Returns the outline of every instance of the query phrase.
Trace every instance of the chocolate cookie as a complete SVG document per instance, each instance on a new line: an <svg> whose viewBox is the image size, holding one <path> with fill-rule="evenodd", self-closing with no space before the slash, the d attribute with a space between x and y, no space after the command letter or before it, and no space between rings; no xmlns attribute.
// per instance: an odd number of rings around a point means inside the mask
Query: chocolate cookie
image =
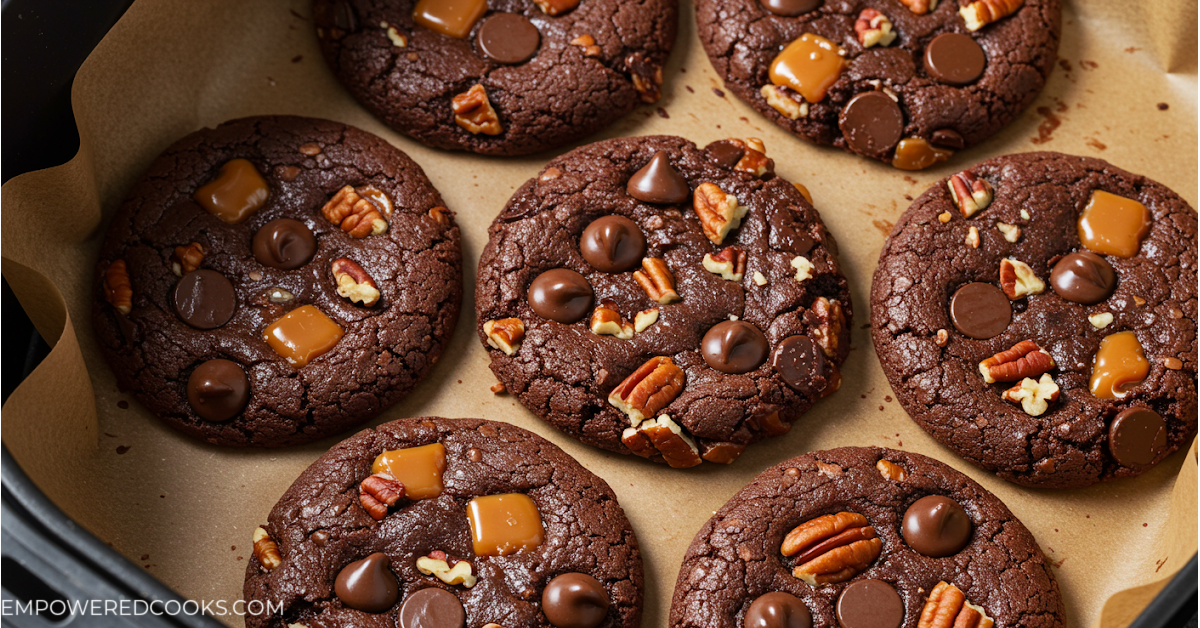
<svg viewBox="0 0 1200 628"><path fill-rule="evenodd" d="M846 281L837 262L835 243L801 188L776 176L760 140L722 140L701 149L680 137L656 136L611 140L584 146L556 159L518 190L489 230L490 240L481 257L476 295L480 339L488 345L493 373L524 405L557 428L589 444L622 453L632 453L677 467L732 462L750 442L785 433L807 409L840 386L839 368L848 354L852 310Z"/></svg>
<svg viewBox="0 0 1200 628"><path fill-rule="evenodd" d="M419 0L315 0L313 10L320 46L335 75L356 100L391 127L427 145L493 155L519 155L556 147L594 133L642 103L656 103L661 93L662 69L676 37L677 0L647 0L633 4L619 0Z"/></svg>
<svg viewBox="0 0 1200 628"><path fill-rule="evenodd" d="M245 616L248 628L295 625L421 628L480 628L486 626L576 628L633 628L640 625L644 575L636 538L611 488L556 446L535 434L508 424L472 419L419 418L394 421L352 436L325 453L298 478L271 511L266 525L254 531L254 554L247 566L243 597L277 610L269 614Z"/></svg>
<svg viewBox="0 0 1200 628"><path fill-rule="evenodd" d="M953 152L982 142L1015 119L1043 87L1055 63L1061 28L1060 0L847 0L697 0L697 30L708 56L729 90L783 128L818 144L828 144L908 170L921 169L949 158Z"/></svg>
<svg viewBox="0 0 1200 628"><path fill-rule="evenodd" d="M1183 199L1158 183L1096 159L1051 153L1031 153L994 158L942 181L919 197L898 221L881 254L872 287L872 334L877 354L900 403L926 431L965 458L1007 480L1031 486L1076 487L1114 478L1138 475L1196 436L1197 213Z"/></svg>
<svg viewBox="0 0 1200 628"><path fill-rule="evenodd" d="M669 623L672 628L809 628L813 626L852 628L913 628L929 626L1051 628L1065 626L1063 602L1049 564L1032 535L996 496L951 467L925 456L882 448L849 447L812 453L788 460L763 472L722 507L697 534L683 560L674 592Z"/></svg>
<svg viewBox="0 0 1200 628"><path fill-rule="evenodd" d="M271 447L306 443L366 422L403 397L436 364L456 323L461 299L460 233L440 196L415 162L380 138L340 123L296 117L262 117L237 120L193 133L169 147L134 186L112 222L100 252L98 296L92 312L96 337L119 382L163 421L190 436L220 445Z"/></svg>

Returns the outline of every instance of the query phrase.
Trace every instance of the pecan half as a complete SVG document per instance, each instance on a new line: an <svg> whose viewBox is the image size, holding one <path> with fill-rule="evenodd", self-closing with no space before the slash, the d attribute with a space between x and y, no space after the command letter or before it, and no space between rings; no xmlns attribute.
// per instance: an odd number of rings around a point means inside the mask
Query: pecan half
<svg viewBox="0 0 1200 628"><path fill-rule="evenodd" d="M503 128L499 120L498 115L489 100L484 87L477 83L466 92L457 95L452 98L451 105L455 120L458 125L473 134L498 135L503 132Z"/></svg>
<svg viewBox="0 0 1200 628"><path fill-rule="evenodd" d="M111 262L104 272L104 291L106 300L116 309L123 314L130 314L132 306L132 289L126 263L122 258Z"/></svg>
<svg viewBox="0 0 1200 628"><path fill-rule="evenodd" d="M625 413L630 419L632 427L636 427L644 420L655 415L677 397L684 387L685 374L669 357L659 356L650 359L628 376L609 394L608 402Z"/></svg>
<svg viewBox="0 0 1200 628"><path fill-rule="evenodd" d="M860 42L865 49L877 45L882 47L889 45L895 40L897 34L894 30L891 20L874 8L867 8L862 10L855 23L854 28Z"/></svg>
<svg viewBox="0 0 1200 628"><path fill-rule="evenodd" d="M416 561L416 566L419 572L426 575L433 575L446 584L451 585L461 585L465 588L472 588L477 583L477 576L473 574L473 565L468 561L451 557L441 550L430 551L427 556L419 557Z"/></svg>
<svg viewBox="0 0 1200 628"><path fill-rule="evenodd" d="M622 435L622 442L636 454L649 458L659 455L671 468L688 468L701 464L702 460L694 440L684 432L681 427L665 414L655 419L646 419L636 427L625 428Z"/></svg>
<svg viewBox="0 0 1200 628"><path fill-rule="evenodd" d="M917 15L922 15L936 8L939 0L900 0L910 11Z"/></svg>
<svg viewBox="0 0 1200 628"><path fill-rule="evenodd" d="M715 244L721 244L728 233L739 226L742 218L746 215L748 208L739 204L736 196L724 192L716 184L705 182L698 186L693 196L693 207L699 218L705 235Z"/></svg>
<svg viewBox="0 0 1200 628"><path fill-rule="evenodd" d="M1049 405L1059 398L1060 389L1048 373L1042 373L1040 379L1024 378L1016 385L1002 393L1002 398L1007 401L1020 404L1024 412L1031 416L1040 416L1048 409Z"/></svg>
<svg viewBox="0 0 1200 628"><path fill-rule="evenodd" d="M534 0L534 2L546 14L552 16L560 15L569 11L574 8L579 4L580 0Z"/></svg>
<svg viewBox="0 0 1200 628"><path fill-rule="evenodd" d="M977 31L988 24L999 20L1017 11L1023 4L1024 0L975 0L967 5L960 7L959 11L964 20L967 29L971 31Z"/></svg>
<svg viewBox="0 0 1200 628"><path fill-rule="evenodd" d="M664 259L647 257L642 259L642 269L633 272L633 278L651 299L663 306L682 299L675 290L675 280Z"/></svg>
<svg viewBox="0 0 1200 628"><path fill-rule="evenodd" d="M362 195L351 185L345 185L322 208L321 213L330 222L338 226L354 238L363 238L369 235L378 235L387 231L389 225L381 212L381 208L371 199Z"/></svg>
<svg viewBox="0 0 1200 628"><path fill-rule="evenodd" d="M635 332L633 325L625 321L618 311L614 302L606 298L594 311L590 319L589 328L595 335L608 335L627 340L632 338Z"/></svg>
<svg viewBox="0 0 1200 628"><path fill-rule="evenodd" d="M350 259L342 257L332 261L331 270L337 287L336 290L339 295L352 301L360 303L367 308L377 304L381 295L374 281L360 265Z"/></svg>
<svg viewBox="0 0 1200 628"><path fill-rule="evenodd" d="M641 101L648 104L656 103L661 96L661 86L663 82L663 74L661 66L651 61L643 53L633 53L626 58L626 66L630 73L634 88L639 93Z"/></svg>
<svg viewBox="0 0 1200 628"><path fill-rule="evenodd" d="M587 34L585 34L572 39L569 43L582 49L582 52L585 57L596 57L602 53L600 46L596 44L594 37Z"/></svg>
<svg viewBox="0 0 1200 628"><path fill-rule="evenodd" d="M260 526L255 529L252 536L253 552L255 556L263 567L268 570L272 570L279 567L282 563L282 559L277 545L264 528Z"/></svg>
<svg viewBox="0 0 1200 628"><path fill-rule="evenodd" d="M781 546L781 553L785 556L797 556L793 575L812 586L818 586L846 581L865 570L880 554L883 545L875 530L861 514L845 512L815 518L796 527L786 536Z"/></svg>
<svg viewBox="0 0 1200 628"><path fill-rule="evenodd" d="M845 318L838 300L830 300L825 297L819 297L808 312L815 316L817 327L808 334L822 349L826 356L832 358L836 356L839 347L840 335L845 325Z"/></svg>
<svg viewBox="0 0 1200 628"><path fill-rule="evenodd" d="M979 363L979 369L986 383L1015 381L1030 377L1037 377L1054 368L1055 363L1051 355L1031 340L1026 340L1018 343L1008 350L996 354Z"/></svg>
<svg viewBox="0 0 1200 628"><path fill-rule="evenodd" d="M999 273L1000 287L1010 300L1015 300L1026 296L1043 293L1047 285L1034 272L1030 266L1018 260L1011 258L1004 258L1000 264Z"/></svg>
<svg viewBox="0 0 1200 628"><path fill-rule="evenodd" d="M381 472L372 475L364 479L359 485L359 495L360 503L370 516L377 521L381 521L387 514L388 508L394 506L405 494L405 488L399 480L389 473Z"/></svg>
<svg viewBox="0 0 1200 628"><path fill-rule="evenodd" d="M965 218L969 218L990 205L994 196L994 190L990 183L977 177L969 171L965 170L950 177L947 182L950 193L951 199L960 212Z"/></svg>
<svg viewBox="0 0 1200 628"><path fill-rule="evenodd" d="M769 105L786 118L793 120L807 117L809 113L809 104L805 102L800 94L785 86L779 86L772 84L766 84L760 89L760 93Z"/></svg>
<svg viewBox="0 0 1200 628"><path fill-rule="evenodd" d="M933 588L918 620L918 628L992 628L993 620L989 618L981 607L972 604L966 600L965 594L954 585L941 581Z"/></svg>
<svg viewBox="0 0 1200 628"><path fill-rule="evenodd" d="M884 478L893 481L903 481L907 479L907 473L905 469L897 464L890 461L881 459L876 464L877 469Z"/></svg>
<svg viewBox="0 0 1200 628"><path fill-rule="evenodd" d="M506 318L504 319L485 321L483 328L489 345L511 356L518 352L525 333L524 322L517 318Z"/></svg>
<svg viewBox="0 0 1200 628"><path fill-rule="evenodd" d="M185 246L176 246L170 257L171 266L173 271L177 276L181 276L197 269L205 256L203 246L196 242L193 242Z"/></svg>
<svg viewBox="0 0 1200 628"><path fill-rule="evenodd" d="M710 272L720 276L725 280L738 282L742 280L746 269L747 255L743 250L735 246L728 246L716 254L706 253L702 261L704 268Z"/></svg>

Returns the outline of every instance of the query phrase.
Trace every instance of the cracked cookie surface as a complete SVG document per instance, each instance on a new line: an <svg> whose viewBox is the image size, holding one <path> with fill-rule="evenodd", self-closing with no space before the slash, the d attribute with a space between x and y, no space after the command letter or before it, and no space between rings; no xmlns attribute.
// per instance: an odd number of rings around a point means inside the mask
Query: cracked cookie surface
<svg viewBox="0 0 1200 628"><path fill-rule="evenodd" d="M883 248L871 288L872 338L884 370L901 405L922 428L963 457L1009 481L1041 487L1076 487L1140 474L1196 436L1197 215L1187 202L1160 184L1097 159L1052 153L1029 153L994 158L963 171L993 187L994 201L967 219L957 207L945 180L928 190L901 216ZM1055 270L1066 256L1090 251L1082 242L1078 222L1097 190L1139 202L1148 210L1149 228L1128 258L1104 253L1100 265L1110 265L1114 274L1104 290L1067 299L1056 286ZM1023 262L1042 285L1039 291L1011 300L1011 320L988 332L996 334L979 340L958 331L948 303L963 285L977 283L1001 286L999 267L1006 258ZM1057 387L1057 395L1038 416L1001 396L1018 381L985 382L979 363L1026 340L1034 343L1054 361L1045 374ZM1132 331L1144 355L1145 375L1125 383L1124 397L1102 398L1091 392L1098 354L1106 338ZM1126 411L1143 407L1162 418L1160 433L1150 430L1142 441L1130 441L1117 419ZM978 248L966 243L974 229ZM996 302L1007 308L1003 294Z"/></svg>
<svg viewBox="0 0 1200 628"><path fill-rule="evenodd" d="M246 616L250 628L300 623L309 626L344 625L364 626L453 625L444 623L406 623L396 617L412 594L429 588L450 592L462 603L467 627L488 625L550 627L541 607L546 584L564 574L583 574L599 581L610 603L597 628L634 628L640 624L643 590L643 572L637 540L611 488L559 448L531 432L507 424L475 419L414 418L390 422L354 435L322 455L295 482L273 508L263 528L279 547L280 566L269 570L254 556L247 567L244 598L283 605L282 615ZM421 500L401 499L382 520L376 520L360 505L359 484L372 474L372 461L384 451L440 444L446 449L441 494ZM505 556L479 556L473 552L472 529L468 522L468 504L477 497L521 493L533 500L544 527L544 541L536 547ZM335 580L342 568L375 552L386 553L399 590L392 603L379 613L357 611L343 602L335 590ZM470 587L447 584L419 570L415 561L436 550L469 562L477 581Z"/></svg>
<svg viewBox="0 0 1200 628"><path fill-rule="evenodd" d="M795 185L774 175L765 155L741 141L722 140L702 149L681 137L651 136L597 142L556 158L517 191L489 229L489 240L480 260L476 297L480 339L489 349L492 372L523 405L555 427L588 444L620 453L634 453L676 466L732 461L748 444L785 433L819 399L838 389L841 366L848 354L852 310L848 286L837 260L836 244L813 207ZM644 249L627 255L610 273L596 268L581 249L581 239L590 226L617 217L644 237ZM546 273L569 277L593 298L581 301L567 323L549 319L531 287ZM653 180L671 201L650 202L631 197L630 180L653 162L666 165ZM716 368L702 349L710 331L735 317L738 324L729 337L729 363ZM637 389L614 404L620 383L657 364L660 368L647 379L660 380L666 390L645 400ZM739 223L722 236L711 207L745 209ZM520 343L499 342L494 325L509 319L521 323ZM601 313L620 319L608 330L593 326ZM640 448L635 428L657 442ZM728 252L741 262L712 265ZM695 206L701 195L707 216L703 224ZM678 298L653 296L669 285ZM773 363L784 353L784 374ZM648 422L669 417L654 430ZM738 364L742 350L753 356ZM645 325L647 310L658 316Z"/></svg>
<svg viewBox="0 0 1200 628"><path fill-rule="evenodd" d="M675 39L678 15L677 0L583 0L576 3L553 0L491 0L462 38L448 36L415 23L413 0L315 0L313 10L320 46L335 75L355 99L389 126L429 146L494 155L519 155L545 150L587 136L634 109L640 102L656 102L662 81L661 72ZM477 40L480 28L489 18L504 14L525 16L540 34L532 58L518 63L501 63L488 56ZM451 100L478 85L482 87L499 123L499 133L471 131L457 123ZM538 6L578 5L552 16Z"/></svg>
<svg viewBox="0 0 1200 628"><path fill-rule="evenodd" d="M1049 564L1030 533L998 498L964 475L942 463L922 455L881 448L849 447L810 453L769 468L729 500L698 532L683 560L674 591L669 622L671 628L733 628L741 626L752 604L765 594L779 592L795 596L811 614L813 626L839 626L839 614L855 610L839 603L844 592L867 581L880 581L895 591L900 600L893 625L916 628L931 592L940 581L956 587L999 626L1050 628L1065 626L1063 604ZM792 530L819 517L847 512L861 515L882 543L877 557L847 580L814 587L792 574L799 561L781 554L781 549ZM951 555L937 558L924 555L908 545L908 534L902 530L910 507L928 496L942 496L958 504L971 523L965 545ZM903 479L889 479L876 467L884 460L903 471Z"/></svg>
<svg viewBox="0 0 1200 628"><path fill-rule="evenodd" d="M97 280L101 285L93 311L94 333L120 384L163 421L191 437L222 445L272 447L303 443L340 432L371 419L407 394L438 360L456 322L461 300L460 232L440 196L415 162L376 136L339 123L298 117L260 117L237 120L192 134L174 143L150 165L115 215L101 249ZM210 330L191 326L178 315L173 298L181 280L173 268L175 248L198 242L204 253L197 272L218 273L232 285L234 307L228 321ZM192 195L219 176L223 165L238 158L248 160L270 191L263 205L240 224L230 224L201 207ZM266 328L302 306L313 306L345 332L333 347L298 369L263 340ZM218 420L202 419L189 398L189 381L199 366L215 359L228 360L245 373L249 391L244 408ZM346 185L379 190L391 201L386 232L357 239L322 216L322 206ZM299 221L315 238L310 260L288 270L259 262L252 244L259 228L282 217ZM366 271L378 288L379 302L369 307L340 296L331 263L344 256ZM115 260L124 260L132 290L131 310L125 315L106 301L103 279Z"/></svg>
<svg viewBox="0 0 1200 628"><path fill-rule="evenodd" d="M728 89L779 126L804 139L889 162L901 151L893 150L902 138L920 138L950 152L981 143L1014 120L1035 98L1055 65L1061 29L1060 0L1026 0L1014 13L970 32L959 9L967 2L910 0L829 0L813 2L769 2L757 0L697 0L697 30L708 57ZM779 52L806 33L820 36L843 50L844 67L819 101L807 101L794 91L785 92L773 107L764 95L763 86L774 85L769 70ZM923 59L933 38L951 33L972 38L983 51L985 63L979 77L958 85L954 78L969 78L978 68L961 68L968 76L935 78ZM859 117L854 126L879 132L879 143L855 146L841 119L853 96L879 89L898 103L887 115ZM885 16L895 39L865 47L855 25L866 10ZM764 4L817 7L795 16L778 15L766 9ZM917 15L909 6L937 5L931 11ZM921 147L925 160L936 159L927 147ZM952 61L963 58L957 49L947 55ZM879 120L893 116L903 120L884 124Z"/></svg>

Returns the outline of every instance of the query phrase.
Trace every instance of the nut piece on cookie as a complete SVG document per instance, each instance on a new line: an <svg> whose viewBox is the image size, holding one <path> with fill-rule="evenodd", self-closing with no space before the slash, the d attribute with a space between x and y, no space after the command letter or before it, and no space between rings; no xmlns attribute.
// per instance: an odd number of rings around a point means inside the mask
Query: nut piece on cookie
<svg viewBox="0 0 1200 628"><path fill-rule="evenodd" d="M640 311L635 315L634 322L634 327L635 333L640 333L655 323L659 317L659 308L655 307Z"/></svg>
<svg viewBox="0 0 1200 628"><path fill-rule="evenodd" d="M602 51L599 45L596 45L595 39L592 35L584 34L571 40L569 44L582 48L584 57L596 57L600 56Z"/></svg>
<svg viewBox="0 0 1200 628"><path fill-rule="evenodd" d="M282 561L278 546L265 529L260 526L255 529L252 536L253 549L253 553L263 567L269 571L277 568L281 565Z"/></svg>
<svg viewBox="0 0 1200 628"><path fill-rule="evenodd" d="M1023 262L1012 258L1006 258L1001 261L999 273L1000 287L1010 300L1016 300L1029 295L1041 294L1046 288L1044 281L1037 277L1032 268Z"/></svg>
<svg viewBox="0 0 1200 628"><path fill-rule="evenodd" d="M701 458L706 461L721 464L730 464L740 456L744 451L747 445L738 443L726 442L707 442L700 444Z"/></svg>
<svg viewBox="0 0 1200 628"><path fill-rule="evenodd" d="M996 227L1001 233L1006 241L1011 243L1015 243L1020 239L1022 232L1020 226L997 221Z"/></svg>
<svg viewBox="0 0 1200 628"><path fill-rule="evenodd" d="M475 84L468 91L453 97L451 105L455 120L458 125L473 134L498 135L502 133L503 129L496 112L489 100L484 87L479 84Z"/></svg>
<svg viewBox="0 0 1200 628"><path fill-rule="evenodd" d="M557 16L565 13L573 9L579 4L580 0L534 0L534 3L546 14L550 16Z"/></svg>
<svg viewBox="0 0 1200 628"><path fill-rule="evenodd" d="M992 628L993 620L987 616L983 608L972 604L966 600L965 594L954 585L941 581L933 588L918 620L918 628Z"/></svg>
<svg viewBox="0 0 1200 628"><path fill-rule="evenodd" d="M647 257L642 259L642 269L635 271L632 276L650 298L661 305L665 305L681 300L675 289L675 280L664 259Z"/></svg>
<svg viewBox="0 0 1200 628"><path fill-rule="evenodd" d="M734 166L735 170L747 173L758 178L774 170L774 161L765 155L765 146L760 138L746 138L745 140L731 139L729 141L744 151L742 156Z"/></svg>
<svg viewBox="0 0 1200 628"><path fill-rule="evenodd" d="M965 170L950 177L947 182L952 201L966 219L990 205L994 196L994 190L990 183L977 177L969 171Z"/></svg>
<svg viewBox="0 0 1200 628"><path fill-rule="evenodd" d="M352 185L345 185L322 208L321 213L330 222L338 226L354 238L363 238L369 235L378 235L387 231L389 225L381 212L381 207L369 196L360 194Z"/></svg>
<svg viewBox="0 0 1200 628"><path fill-rule="evenodd" d="M609 394L608 402L629 416L632 427L636 427L644 420L655 415L673 401L683 389L686 374L667 356L659 356L650 359L627 377Z"/></svg>
<svg viewBox="0 0 1200 628"><path fill-rule="evenodd" d="M646 419L636 426L625 429L622 435L622 442L638 455L649 458L656 454L661 455L664 461L673 468L688 468L701 464L702 460L697 446L692 438L683 432L681 427L665 414L655 419Z"/></svg>
<svg viewBox="0 0 1200 628"><path fill-rule="evenodd" d="M716 254L706 253L702 261L704 268L710 272L720 276L725 280L737 282L742 280L746 268L747 254L737 246L729 246Z"/></svg>
<svg viewBox="0 0 1200 628"><path fill-rule="evenodd" d="M939 0L899 0L911 11L917 15L922 15L936 8Z"/></svg>
<svg viewBox="0 0 1200 628"><path fill-rule="evenodd" d="M1006 401L1020 404L1025 413L1031 416L1040 416L1047 410L1050 404L1059 398L1060 389L1048 373L1043 373L1039 380L1024 378L1018 384L1007 390L1002 394L1002 398Z"/></svg>
<svg viewBox="0 0 1200 628"><path fill-rule="evenodd" d="M352 260L343 257L333 261L331 265L331 271L337 287L337 293L343 297L359 303L366 307L374 306L379 300L381 295L375 282L361 266Z"/></svg>
<svg viewBox="0 0 1200 628"><path fill-rule="evenodd" d="M693 201L693 207L699 217L704 234L715 244L721 244L728 233L739 226L742 218L746 215L748 208L739 204L736 196L724 192L715 184L706 182L699 185L694 192Z"/></svg>
<svg viewBox="0 0 1200 628"><path fill-rule="evenodd" d="M595 335L608 335L627 340L632 338L635 332L634 326L624 320L616 308L615 303L606 298L594 311L590 319L589 328Z"/></svg>
<svg viewBox="0 0 1200 628"><path fill-rule="evenodd" d="M975 0L967 5L960 7L959 11L964 20L967 29L971 31L977 31L988 24L995 22L1017 11L1023 4L1024 0Z"/></svg>
<svg viewBox="0 0 1200 628"><path fill-rule="evenodd" d="M1008 350L996 354L979 363L979 369L986 383L1015 381L1027 378L1038 377L1056 366L1052 356L1033 341L1026 340L1018 343Z"/></svg>
<svg viewBox="0 0 1200 628"><path fill-rule="evenodd" d="M760 89L760 93L769 105L786 118L793 120L807 117L809 113L809 104L796 92L785 86L779 86L772 84L766 84Z"/></svg>
<svg viewBox="0 0 1200 628"><path fill-rule="evenodd" d="M473 566L469 561L449 557L444 551L434 550L427 556L419 557L416 561L416 566L419 572L426 575L433 575L446 584L451 585L461 585L465 588L471 588L477 583L477 577L473 573Z"/></svg>
<svg viewBox="0 0 1200 628"><path fill-rule="evenodd" d="M836 300L830 300L825 297L819 297L809 311L815 316L818 323L817 327L809 334L822 349L827 357L832 358L836 356L839 344L840 334L845 324L845 319L840 303Z"/></svg>
<svg viewBox="0 0 1200 628"><path fill-rule="evenodd" d="M791 260L790 264L796 271L794 278L798 282L802 282L812 277L812 272L814 265L806 258L802 256L796 256Z"/></svg>
<svg viewBox="0 0 1200 628"><path fill-rule="evenodd" d="M865 570L881 554L882 544L875 530L860 513L841 512L815 518L796 527L785 537L780 550L784 556L797 556L792 575L814 587L846 581Z"/></svg>
<svg viewBox="0 0 1200 628"><path fill-rule="evenodd" d="M106 300L116 309L123 314L130 314L132 306L132 289L126 263L122 258L111 262L104 272L104 292Z"/></svg>
<svg viewBox="0 0 1200 628"><path fill-rule="evenodd" d="M897 464L890 461L881 459L877 462L876 467L882 477L889 480L901 482L907 479L908 475L905 469Z"/></svg>
<svg viewBox="0 0 1200 628"><path fill-rule="evenodd" d="M483 326L489 345L511 356L518 352L525 333L525 325L519 318L506 318L504 319L486 321Z"/></svg>
<svg viewBox="0 0 1200 628"><path fill-rule="evenodd" d="M395 505L405 494L405 489L402 483L390 473L382 472L373 474L362 481L359 487L359 495L360 503L370 516L377 521L381 521L386 515L389 508Z"/></svg>
<svg viewBox="0 0 1200 628"><path fill-rule="evenodd" d="M865 49L877 45L882 47L890 45L895 39L898 34L894 31L891 20L874 8L867 8L862 10L854 26L859 41Z"/></svg>
<svg viewBox="0 0 1200 628"><path fill-rule="evenodd" d="M177 246L171 254L170 259L172 270L176 276L181 276L198 269L205 255L203 247L197 242L193 242L185 246Z"/></svg>
<svg viewBox="0 0 1200 628"><path fill-rule="evenodd" d="M626 66L631 75L634 88L639 93L641 101L648 104L656 103L661 98L661 86L663 82L663 76L662 67L652 62L641 52L629 55L626 60Z"/></svg>

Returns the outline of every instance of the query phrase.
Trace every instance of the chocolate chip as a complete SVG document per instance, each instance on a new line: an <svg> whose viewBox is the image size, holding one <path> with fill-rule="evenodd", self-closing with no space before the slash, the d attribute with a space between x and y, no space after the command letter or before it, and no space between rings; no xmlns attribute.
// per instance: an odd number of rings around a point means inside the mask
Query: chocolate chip
<svg viewBox="0 0 1200 628"><path fill-rule="evenodd" d="M767 359L769 344L764 334L755 326L745 321L723 321L714 326L704 335L701 345L702 355L710 367L725 373L740 374L755 370Z"/></svg>
<svg viewBox="0 0 1200 628"><path fill-rule="evenodd" d="M787 338L777 345L772 356L772 365L787 385L802 392L812 393L823 389L823 383L813 381L819 378L823 379L824 357L819 347L806 335L795 335Z"/></svg>
<svg viewBox="0 0 1200 628"><path fill-rule="evenodd" d="M839 126L849 148L863 155L879 158L885 157L897 144L901 139L904 126L904 117L897 102L881 91L870 91L857 94L844 107L839 117Z"/></svg>
<svg viewBox="0 0 1200 628"><path fill-rule="evenodd" d="M537 52L540 42L540 34L536 26L525 16L513 13L497 13L486 19L479 28L476 39L479 51L490 59L503 64L517 64L525 62Z"/></svg>
<svg viewBox="0 0 1200 628"><path fill-rule="evenodd" d="M741 160L745 153L745 149L732 141L728 140L719 140L709 144L705 147L705 151L714 159L720 167L727 169L732 168Z"/></svg>
<svg viewBox="0 0 1200 628"><path fill-rule="evenodd" d="M811 613L803 601L795 596L785 592L771 592L758 597L752 602L745 615L743 623L744 628L811 628L812 624Z"/></svg>
<svg viewBox="0 0 1200 628"><path fill-rule="evenodd" d="M951 298L949 309L951 321L957 330L969 337L976 339L986 339L996 336L1005 330L1011 322L1012 310L1010 301L999 288L991 284L980 282L973 282L960 287Z"/></svg>
<svg viewBox="0 0 1200 628"><path fill-rule="evenodd" d="M968 515L957 502L941 495L931 495L919 499L908 508L904 515L901 532L908 545L921 554L932 557L944 557L952 555L963 549L970 540L973 530L973 525Z"/></svg>
<svg viewBox="0 0 1200 628"><path fill-rule="evenodd" d="M774 212L769 219L770 230L769 239L770 246L775 249L802 256L807 254L812 248L815 241L808 233L796 230L792 225L784 212Z"/></svg>
<svg viewBox="0 0 1200 628"><path fill-rule="evenodd" d="M668 154L664 151L657 151L649 162L631 177L627 185L627 193L634 198L648 203L665 204L681 203L687 200L690 190L687 181L671 166Z"/></svg>
<svg viewBox="0 0 1200 628"><path fill-rule="evenodd" d="M1111 455L1121 465L1127 467L1143 467L1152 463L1167 445L1166 424L1159 414L1145 406L1135 406L1121 411L1113 421L1109 431L1109 447Z"/></svg>
<svg viewBox="0 0 1200 628"><path fill-rule="evenodd" d="M291 270L307 264L316 252L317 245L315 236L305 224L297 220L286 218L280 218L267 223L256 232L252 241L252 249L256 260L264 265L283 270Z"/></svg>
<svg viewBox="0 0 1200 628"><path fill-rule="evenodd" d="M398 581L389 568L390 561L386 554L376 552L363 559L350 563L339 572L335 580L335 593L342 603L352 608L369 613L382 613L394 606L399 594Z"/></svg>
<svg viewBox="0 0 1200 628"><path fill-rule="evenodd" d="M638 266L646 251L646 242L645 237L638 225L631 220L621 216L609 215L594 220L585 229L579 243L581 253L585 260L597 270L613 273L631 270Z"/></svg>
<svg viewBox="0 0 1200 628"><path fill-rule="evenodd" d="M1057 262L1051 272L1050 283L1055 292L1067 300L1083 304L1093 304L1104 300L1112 293L1116 283L1116 274L1113 268L1103 257L1088 251L1069 253Z"/></svg>
<svg viewBox="0 0 1200 628"><path fill-rule="evenodd" d="M823 0L759 0L763 8L776 15L787 17L795 17L814 10L822 5Z"/></svg>
<svg viewBox="0 0 1200 628"><path fill-rule="evenodd" d="M965 141L961 134L952 129L940 129L933 132L930 143L936 146L958 150L965 148Z"/></svg>
<svg viewBox="0 0 1200 628"><path fill-rule="evenodd" d="M903 602L893 586L886 582L874 579L866 579L853 582L843 590L838 599L836 609L837 617L842 628L899 628L904 618L904 609Z"/></svg>
<svg viewBox="0 0 1200 628"><path fill-rule="evenodd" d="M556 577L547 584L542 595L542 610L550 624L558 628L594 628L602 623L607 616L610 602L607 592L601 583L591 576L580 573L566 573Z"/></svg>
<svg viewBox="0 0 1200 628"><path fill-rule="evenodd" d="M958 33L945 33L934 38L926 47L924 57L924 66L929 75L941 82L952 85L965 85L974 81L982 75L986 64L986 57L984 51L972 37Z"/></svg>
<svg viewBox="0 0 1200 628"><path fill-rule="evenodd" d="M465 611L461 602L453 593L440 588L426 588L417 591L409 596L401 606L398 619L399 628L463 628L465 621Z"/></svg>
<svg viewBox="0 0 1200 628"><path fill-rule="evenodd" d="M222 326L231 318L236 308L236 298L233 286L221 273L207 269L199 269L184 275L178 282L174 291L173 301L176 312L180 318L193 327L200 329L212 329Z"/></svg>
<svg viewBox="0 0 1200 628"><path fill-rule="evenodd" d="M353 32L358 30L358 21L356 13L349 1L341 0L334 4L332 10L332 20L334 27L347 32Z"/></svg>
<svg viewBox="0 0 1200 628"><path fill-rule="evenodd" d="M190 405L197 415L206 420L216 422L226 421L234 417L242 411L249 399L250 388L248 379L242 367L236 363L225 359L212 359L201 364L192 372L187 384L187 397Z"/></svg>
<svg viewBox="0 0 1200 628"><path fill-rule="evenodd" d="M543 318L566 324L574 323L585 316L593 303L593 290L585 277L578 273L568 269L559 268L543 272L531 282L527 295L530 305L534 312Z"/></svg>

